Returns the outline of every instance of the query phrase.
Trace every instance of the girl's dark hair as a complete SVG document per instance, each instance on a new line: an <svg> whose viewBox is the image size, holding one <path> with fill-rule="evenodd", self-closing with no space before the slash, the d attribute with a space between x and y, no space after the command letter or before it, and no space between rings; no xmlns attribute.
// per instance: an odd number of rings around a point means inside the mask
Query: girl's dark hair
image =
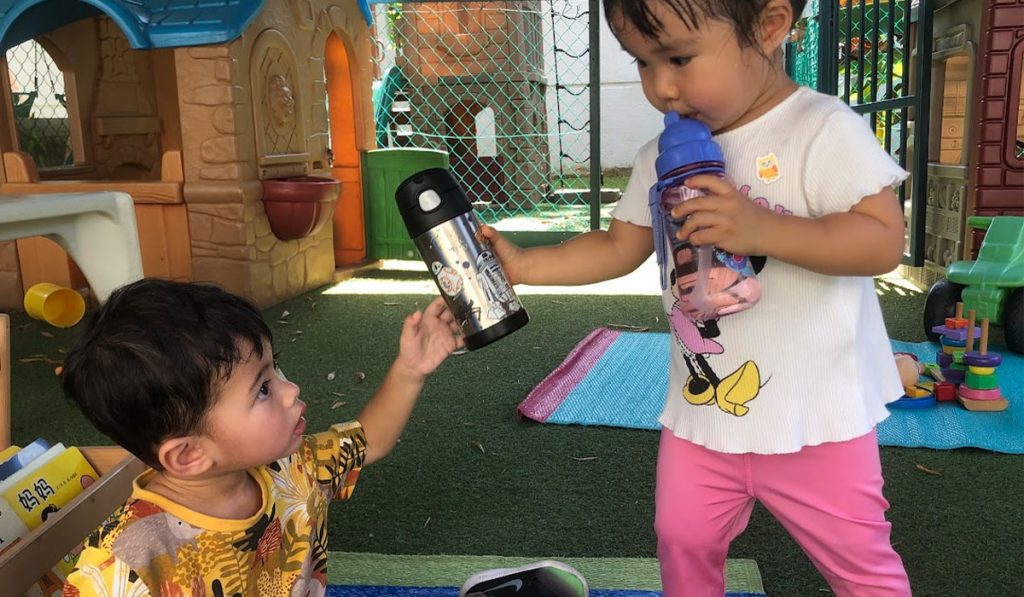
<svg viewBox="0 0 1024 597"><path fill-rule="evenodd" d="M629 24L647 38L657 38L662 29L662 24L651 11L650 5L654 2L664 3L679 17L688 28L696 30L701 22L711 19L732 23L741 47L757 47L756 28L759 16L769 0L603 0L606 18L610 21L613 15L619 15ZM806 0L790 0L795 20L799 18L806 4Z"/></svg>
<svg viewBox="0 0 1024 597"><path fill-rule="evenodd" d="M63 367L62 382L64 393L96 428L151 467L161 470L156 448L167 439L191 435L203 430L205 415L214 403L221 382L229 375L234 365L247 359L252 354L262 358L265 340L272 341L272 333L256 308L248 301L211 285L146 279L119 288L90 318L83 333L69 351Z"/></svg>

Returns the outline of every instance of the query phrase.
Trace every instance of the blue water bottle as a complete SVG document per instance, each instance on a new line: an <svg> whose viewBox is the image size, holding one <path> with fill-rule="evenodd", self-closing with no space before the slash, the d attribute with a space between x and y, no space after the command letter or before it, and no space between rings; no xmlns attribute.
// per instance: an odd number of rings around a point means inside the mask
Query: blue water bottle
<svg viewBox="0 0 1024 597"><path fill-rule="evenodd" d="M655 164L658 180L651 190L650 204L655 225L655 237L660 264L670 257L675 271L679 305L685 315L694 321L703 321L746 310L760 300L761 288L748 258L731 254L711 245L694 245L675 237L683 222L672 219L671 210L684 201L706 195L703 191L684 186L687 179L698 174L709 174L726 178L723 154L707 126L696 120L681 117L678 113L668 112L664 118L665 128L659 139L659 153Z"/></svg>

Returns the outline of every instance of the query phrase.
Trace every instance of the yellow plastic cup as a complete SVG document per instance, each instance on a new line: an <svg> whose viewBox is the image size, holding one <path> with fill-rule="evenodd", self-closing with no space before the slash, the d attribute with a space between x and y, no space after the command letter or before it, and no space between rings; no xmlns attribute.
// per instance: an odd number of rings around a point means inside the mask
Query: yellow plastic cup
<svg viewBox="0 0 1024 597"><path fill-rule="evenodd" d="M65 328L73 326L81 320L85 311L85 301L81 294L72 289L64 287L51 283L37 283L28 289L25 295L23 303L26 312L35 319L44 321L56 327Z"/></svg>

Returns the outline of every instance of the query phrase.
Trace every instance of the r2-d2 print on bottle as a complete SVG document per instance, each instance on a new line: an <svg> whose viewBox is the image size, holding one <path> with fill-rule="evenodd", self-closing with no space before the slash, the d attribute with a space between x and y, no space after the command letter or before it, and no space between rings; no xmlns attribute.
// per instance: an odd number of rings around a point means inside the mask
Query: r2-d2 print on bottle
<svg viewBox="0 0 1024 597"><path fill-rule="evenodd" d="M396 191L396 200L408 231L461 329L468 349L475 350L511 333L526 324L529 319L496 257L477 237L479 226L468 199L447 169L434 168L417 173L403 182Z"/></svg>

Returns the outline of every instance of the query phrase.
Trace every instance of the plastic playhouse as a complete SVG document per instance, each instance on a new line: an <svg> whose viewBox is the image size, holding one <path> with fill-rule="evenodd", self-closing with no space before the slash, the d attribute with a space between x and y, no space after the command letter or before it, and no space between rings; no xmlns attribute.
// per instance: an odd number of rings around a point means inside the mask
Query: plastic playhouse
<svg viewBox="0 0 1024 597"><path fill-rule="evenodd" d="M365 257L361 152L376 147L371 86L374 77L369 12L366 2L264 0L191 2L97 0L85 2L0 0L0 37L5 51L34 40L36 51L52 58L66 87L60 99L67 107L68 164L37 164L29 150L29 132L47 123L29 115L34 89L8 90L7 104L23 108L0 112L0 194L29 196L102 191L123 191L133 199L144 275L215 282L265 307L331 281L337 264L358 262ZM59 247L45 238L27 237L0 244L0 308L17 308L25 290L40 281L76 288L88 285L74 261Z"/></svg>

